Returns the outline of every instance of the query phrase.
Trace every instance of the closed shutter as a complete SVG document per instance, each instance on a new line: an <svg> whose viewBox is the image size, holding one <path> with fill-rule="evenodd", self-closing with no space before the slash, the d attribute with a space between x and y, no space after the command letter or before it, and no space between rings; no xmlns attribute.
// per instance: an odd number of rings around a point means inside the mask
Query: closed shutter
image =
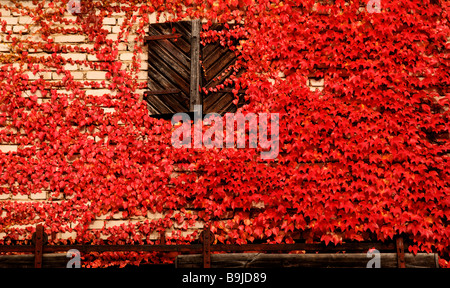
<svg viewBox="0 0 450 288"><path fill-rule="evenodd" d="M221 45L216 41L202 46L202 58L203 76L202 80L204 88L213 88L223 83L235 72L232 66L234 65L237 59L235 53L229 49ZM221 89L216 92L210 92L203 95L203 107L205 113L215 112L223 115L225 112L235 112L237 107L232 102L235 98L232 92L233 87L229 86ZM218 24L213 24L210 28L210 30L220 31L224 25ZM237 76L243 73L242 69L241 71L237 71ZM241 101L238 105L242 104L242 98ZM242 96L242 90L240 96Z"/></svg>
<svg viewBox="0 0 450 288"><path fill-rule="evenodd" d="M198 89L194 89L195 86L209 88L223 83L234 71L231 67L236 61L235 53L217 43L212 43L205 45L200 45L200 34L201 24L199 20L194 21L184 21L169 23L163 23L151 24L149 28L149 35L145 39L148 45L148 79L149 91L145 93L145 98L148 104L150 115L159 118L170 119L173 113L193 111L193 105L198 104L203 105L203 113L215 112L222 114L235 111L237 107L231 102L235 99L230 86L216 92L203 93ZM210 29L221 30L221 25L213 25Z"/></svg>

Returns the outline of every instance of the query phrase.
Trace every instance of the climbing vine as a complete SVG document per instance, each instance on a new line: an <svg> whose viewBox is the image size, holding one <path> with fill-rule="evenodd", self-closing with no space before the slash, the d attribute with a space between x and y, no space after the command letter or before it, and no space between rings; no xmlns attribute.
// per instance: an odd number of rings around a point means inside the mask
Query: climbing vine
<svg viewBox="0 0 450 288"><path fill-rule="evenodd" d="M0 54L0 142L19 146L16 152L0 153L0 195L32 195L48 191L48 199L44 201L0 201L2 244L30 238L36 224L43 223L47 233L75 233L71 240L51 239L55 244L69 242L101 244L152 243L155 233L174 230L168 243L194 242L198 234L189 229L208 222L219 243L243 243L261 241L272 243L291 243L297 239L322 242L332 245L347 241L387 241L400 234L412 241L410 251L438 252L441 257L441 265L446 266L450 251L449 128L449 4L445 1L415 0L382 0L381 13L368 13L365 1L231 0L209 1L164 1L120 0L82 1L76 20L67 19L67 0L34 1L32 6L13 0L2 8L32 18L32 23L25 26L31 33L21 35L13 32L4 20L0 32L12 51ZM170 140L173 128L170 122L149 117L147 108L138 91L147 87L137 76L144 61L140 57L145 51L144 39L151 14L173 22L187 17L204 19L204 29L215 22L242 24L228 26L221 32L213 31L202 33L203 41L220 41L238 54L236 66L245 70L244 74L233 79L234 90L246 88L244 112L270 112L280 114L280 154L275 160L261 160L257 149L172 148ZM86 254L83 264L92 267L171 261L168 257L150 253L117 253ZM106 71L104 81L76 80L67 66L75 64L93 70ZM102 21L121 13L127 19L121 23L117 39L110 39ZM57 35L85 35L92 47L69 45L53 41ZM119 44L133 47L134 58L129 66L120 61ZM126 219L121 225L90 229L95 219ZM312 91L307 85L308 79L324 79L325 86L319 91ZM79 60L64 56L68 52L95 56L99 61ZM89 95L85 90L97 88L111 92L100 96ZM43 75L57 72L61 80L48 80ZM102 107L113 108L113 113L106 112Z"/></svg>

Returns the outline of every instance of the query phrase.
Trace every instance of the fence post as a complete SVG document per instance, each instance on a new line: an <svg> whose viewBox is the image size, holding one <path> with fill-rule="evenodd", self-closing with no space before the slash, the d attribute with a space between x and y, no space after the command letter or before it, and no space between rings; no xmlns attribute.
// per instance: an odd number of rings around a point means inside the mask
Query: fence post
<svg viewBox="0 0 450 288"><path fill-rule="evenodd" d="M210 247L211 241L211 232L208 226L205 226L204 230L203 231L203 256L203 268L211 268L211 251Z"/></svg>
<svg viewBox="0 0 450 288"><path fill-rule="evenodd" d="M398 268L406 268L405 262L404 245L403 238L401 237L397 237L396 240L397 258Z"/></svg>
<svg viewBox="0 0 450 288"><path fill-rule="evenodd" d="M166 243L165 230L159 233L159 235L160 239L159 237L159 244L161 245L165 245Z"/></svg>
<svg viewBox="0 0 450 288"><path fill-rule="evenodd" d="M36 231L34 235L35 253L35 258L34 267L37 268L42 268L43 249L44 235L44 230L43 226L40 224L36 226Z"/></svg>

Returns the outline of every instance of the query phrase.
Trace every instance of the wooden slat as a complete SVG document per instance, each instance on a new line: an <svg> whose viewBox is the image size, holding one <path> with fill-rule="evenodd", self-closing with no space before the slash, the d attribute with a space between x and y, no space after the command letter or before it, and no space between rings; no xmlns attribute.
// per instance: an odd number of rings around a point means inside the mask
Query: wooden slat
<svg viewBox="0 0 450 288"><path fill-rule="evenodd" d="M41 225L37 225L36 230L34 234L35 253L34 266L36 268L42 268L43 256L44 234L44 227Z"/></svg>
<svg viewBox="0 0 450 288"><path fill-rule="evenodd" d="M0 255L0 268L34 268L34 262L35 258L34 254L27 254L25 255ZM66 257L66 253L53 253L51 254L44 254L42 257L42 268L65 268L67 263L69 259Z"/></svg>
<svg viewBox="0 0 450 288"><path fill-rule="evenodd" d="M181 34L170 34L168 35L158 35L148 36L144 37L144 41L152 41L156 40L171 39L175 39L181 37Z"/></svg>
<svg viewBox="0 0 450 288"><path fill-rule="evenodd" d="M343 253L305 254L272 254L250 253L232 253L228 254L211 254L211 268L366 268L369 259L366 253ZM406 268L436 268L436 254L418 253L416 256L411 253L405 253ZM200 253L195 255L178 255L175 262L176 268L201 268L203 263L203 258ZM397 268L397 253L380 253L380 260L381 268Z"/></svg>
<svg viewBox="0 0 450 288"><path fill-rule="evenodd" d="M210 80L211 76L216 76L217 73L210 73L211 70L215 71L221 70L225 67L229 67L230 62L233 62L236 58L235 53L219 45L217 45L217 49L212 51L210 54L204 54L203 57L203 64L205 68L207 76ZM213 70L213 68L216 68L216 69Z"/></svg>
<svg viewBox="0 0 450 288"><path fill-rule="evenodd" d="M191 21L182 21L174 23L166 23L150 24L149 35L158 35L173 34L173 29L175 29L175 34L180 34L181 36L175 40L171 40L172 43L176 44L176 46L182 50L185 55L190 56L190 49L191 27Z"/></svg>
<svg viewBox="0 0 450 288"><path fill-rule="evenodd" d="M218 76L230 66L235 62L236 57L234 53L225 53L224 55L215 62L209 66L205 66L206 74L211 79L212 79Z"/></svg>
<svg viewBox="0 0 450 288"><path fill-rule="evenodd" d="M182 34L182 36L179 40L180 40L187 44L189 47L190 45L191 36L192 30L192 22L190 21L179 21L181 22L176 22L173 27ZM190 46L189 49L184 51L188 54L190 51ZM178 45L178 40L177 42Z"/></svg>
<svg viewBox="0 0 450 288"><path fill-rule="evenodd" d="M158 95L148 96L146 98L148 105L154 109L156 114L163 113L175 113L175 111L180 111L186 108L188 104L188 99L182 97L180 93L174 94L162 94Z"/></svg>
<svg viewBox="0 0 450 288"><path fill-rule="evenodd" d="M272 254L250 253L231 253L227 254L211 254L211 268L241 268L245 267L250 268L299 267L313 267L317 268L334 267L356 267L365 268L369 259L365 253L348 253L344 254L340 253L306 254ZM438 268L438 256L433 253L419 253L415 256L411 253L405 253L406 268ZM0 268L34 268L34 254L28 254L26 255L0 255ZM66 253L52 253L43 255L42 268L65 268L68 260ZM179 255L175 261L176 267L181 268L201 268L203 264L203 254L195 254L193 255ZM396 253L380 253L381 268L397 268L397 258ZM115 250L107 249L91 249L84 251L127 251L114 246ZM175 251L188 251L181 248L171 250ZM69 247L60 248L61 251L68 251ZM196 245L197 251L202 249L200 245ZM177 248L175 244L172 248Z"/></svg>
<svg viewBox="0 0 450 288"><path fill-rule="evenodd" d="M229 52L219 43L210 43L205 45L204 44L202 51L203 55L202 59L203 63L209 66L216 61L218 57L219 59L222 53L223 54Z"/></svg>
<svg viewBox="0 0 450 288"><path fill-rule="evenodd" d="M202 62L204 69L203 79L204 81L203 87L207 89L214 88L223 83L227 79L229 79L234 72L234 69L229 69L236 63L236 56L234 52L216 42L208 43L202 47ZM231 85L214 92L209 91L203 98L204 113L216 112L222 115L227 112L236 112L237 107L233 102L235 96L232 92L233 88ZM222 25L216 23L209 28L213 30L219 31L224 28ZM242 89L239 93L243 100L243 92ZM243 71L239 71L236 76L239 76ZM240 100L238 105L241 105L243 101Z"/></svg>
<svg viewBox="0 0 450 288"><path fill-rule="evenodd" d="M214 88L223 83L225 79L226 79L230 78L234 71L233 69L226 69L230 66L225 66L220 71L213 76L212 77L210 73L205 82L204 87L209 88ZM231 93L231 90L234 88L230 87L225 87L224 89L229 89ZM241 73L237 73L236 75L238 78ZM234 61L228 64L233 65L234 65ZM222 88L221 91L224 91ZM220 78L218 77L216 76L220 76Z"/></svg>
<svg viewBox="0 0 450 288"><path fill-rule="evenodd" d="M184 110L186 106L179 103L179 100L182 99L179 95L180 94L162 94L157 97L148 97L145 99L150 99L152 100L147 100L148 105L154 109L155 111L154 115L155 114L176 113Z"/></svg>
<svg viewBox="0 0 450 288"><path fill-rule="evenodd" d="M317 252L340 252L344 251L349 252L365 252L372 248L382 251L396 252L396 247L395 243L370 242L351 242L349 243L342 243L338 245L326 245L323 243L303 243L281 244L217 244L211 245L211 251L234 252L257 251L271 252L282 251L297 251L301 250ZM71 249L76 249L83 252L127 251L164 251L168 252L173 251L201 252L202 246L198 244L162 245L91 245L75 244L73 245L44 245L44 253L49 253L67 251ZM24 252L32 253L35 247L31 245L0 245L0 252Z"/></svg>
<svg viewBox="0 0 450 288"><path fill-rule="evenodd" d="M191 24L189 20L175 23L163 23L151 24L149 28L149 35L147 39L155 39L148 44L149 64L148 74L149 78L148 86L150 90L146 94L146 98L151 114L163 114L180 112L184 112L189 109L190 89L190 74L191 67L190 52ZM174 35L178 35L174 39ZM174 33L173 29L177 30Z"/></svg>
<svg viewBox="0 0 450 288"><path fill-rule="evenodd" d="M397 260L398 268L404 268L406 267L405 262L405 256L403 239L402 237L398 237L396 240L397 256Z"/></svg>
<svg viewBox="0 0 450 288"><path fill-rule="evenodd" d="M180 90L176 89L168 89L166 90L157 90L149 91L145 93L147 96L160 95L171 94L175 94L180 92Z"/></svg>
<svg viewBox="0 0 450 288"><path fill-rule="evenodd" d="M192 20L191 45L191 66L190 89L190 107L189 111L194 112L194 105L202 105L202 99L199 88L201 84L200 69L200 36L201 24L200 20Z"/></svg>
<svg viewBox="0 0 450 288"><path fill-rule="evenodd" d="M175 89L180 90L177 88L173 87L173 85L169 78L171 78L155 68L153 66L149 65L148 73L149 75L149 80L148 84L150 91L157 91L162 90Z"/></svg>
<svg viewBox="0 0 450 288"><path fill-rule="evenodd" d="M167 89L172 89L176 88L182 91L189 96L189 83L185 76L190 76L185 74L179 69L174 69L175 61L172 63L168 63L170 58L163 58L156 56L154 51L149 51L149 60L152 61L152 65L161 76L165 78L168 82L160 82L159 84Z"/></svg>
<svg viewBox="0 0 450 288"><path fill-rule="evenodd" d="M152 49L156 55L163 58L162 60L165 61L164 57L170 57L174 61L178 61L180 62L175 64L180 67L188 72L190 71L190 55L186 55L181 49L180 46L176 46L179 44L168 40L163 40L159 41L152 42ZM172 68L177 69L177 66Z"/></svg>
<svg viewBox="0 0 450 288"><path fill-rule="evenodd" d="M203 103L205 108L205 113L214 112L221 114L223 114L227 112L230 112L231 106L235 106L232 102L234 99L234 95L231 93L221 93L215 92L217 93L212 93L208 94Z"/></svg>

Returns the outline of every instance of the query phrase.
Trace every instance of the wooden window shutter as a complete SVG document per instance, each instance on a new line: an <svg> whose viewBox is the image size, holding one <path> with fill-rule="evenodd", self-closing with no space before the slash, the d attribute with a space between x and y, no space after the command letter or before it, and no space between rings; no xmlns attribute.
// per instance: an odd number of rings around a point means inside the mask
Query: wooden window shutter
<svg viewBox="0 0 450 288"><path fill-rule="evenodd" d="M203 72L202 77L202 87L207 88L213 88L225 82L233 73L235 69L230 69L236 62L237 58L234 52L216 42L201 45L202 56L201 56ZM203 107L205 113L215 112L223 115L225 112L235 112L238 106L242 105L243 95L244 91L240 91L240 101L237 106L232 103L235 98L232 92L233 88L229 86L214 92L210 92L203 96ZM222 30L223 24L214 24L208 29L218 31ZM244 72L241 69L237 74L237 77Z"/></svg>
<svg viewBox="0 0 450 288"><path fill-rule="evenodd" d="M228 68L236 62L236 56L233 52L217 43L213 43L205 45L200 45L201 22L199 20L165 23L150 24L149 35L145 39L148 45L148 80L149 91L145 93L145 98L148 104L150 115L157 118L170 119L174 113L193 111L193 105L203 105L203 114L214 112L222 114L235 111L237 107L231 102L235 99L231 88L225 88L220 91L204 94L197 87L211 88L221 84L234 72ZM211 29L219 30L222 26L216 23ZM220 75L220 80L216 77Z"/></svg>

